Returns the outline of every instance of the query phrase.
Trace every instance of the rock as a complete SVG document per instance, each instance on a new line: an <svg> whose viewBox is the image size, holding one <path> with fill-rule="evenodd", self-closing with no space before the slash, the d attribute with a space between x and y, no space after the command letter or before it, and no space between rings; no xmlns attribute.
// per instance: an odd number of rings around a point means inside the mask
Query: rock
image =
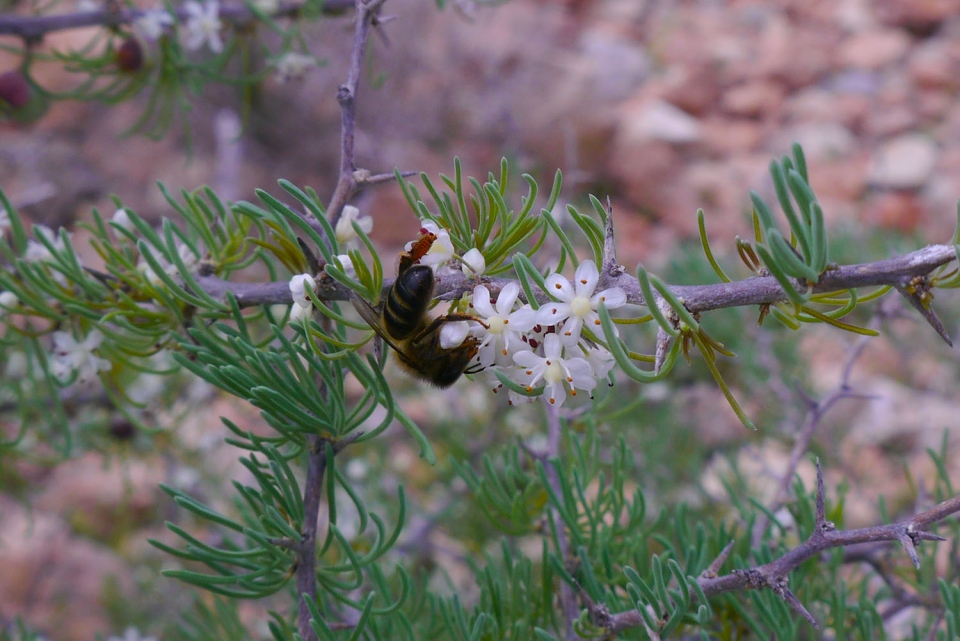
<svg viewBox="0 0 960 641"><path fill-rule="evenodd" d="M837 54L842 65L860 69L877 70L888 66L904 58L908 51L911 43L910 37L903 31L898 29L881 29L866 31L852 36L843 42Z"/></svg>
<svg viewBox="0 0 960 641"><path fill-rule="evenodd" d="M809 122L800 124L781 130L775 135L771 144L771 149L787 150L794 140L802 145L809 165L821 161L848 156L855 150L857 142L853 134L846 127L836 122L827 121L823 122Z"/></svg>
<svg viewBox="0 0 960 641"><path fill-rule="evenodd" d="M721 116L711 116L702 121L703 141L706 149L711 157L721 157L734 153L742 153L758 150L767 134L767 127L754 120L738 118L728 118Z"/></svg>
<svg viewBox="0 0 960 641"><path fill-rule="evenodd" d="M914 233L927 216L927 208L918 195L910 191L894 191L874 195L868 199L861 212L860 218L862 223L869 227L880 227L898 230L905 233Z"/></svg>
<svg viewBox="0 0 960 641"><path fill-rule="evenodd" d="M581 50L589 65L595 99L606 101L622 100L634 92L649 76L651 65L650 58L642 46L635 42L621 37L612 37L608 34L596 29L583 33L581 40Z"/></svg>
<svg viewBox="0 0 960 641"><path fill-rule="evenodd" d="M644 102L637 110L627 104L619 132L628 141L639 142L656 140L672 143L687 143L699 141L702 136L698 120L675 106L663 100L654 99Z"/></svg>
<svg viewBox="0 0 960 641"><path fill-rule="evenodd" d="M751 118L761 118L772 115L778 110L785 96L785 90L781 83L769 80L760 80L747 83L730 89L723 94L721 105L724 112L732 116Z"/></svg>
<svg viewBox="0 0 960 641"><path fill-rule="evenodd" d="M906 189L919 188L929 179L936 164L939 152L937 145L929 136L917 133L907 133L887 141L872 155L868 172L868 181L874 186L892 189Z"/></svg>
<svg viewBox="0 0 960 641"><path fill-rule="evenodd" d="M933 31L942 22L960 12L960 0L882 0L876 3L876 14L885 24L905 28L918 35L926 35Z"/></svg>
<svg viewBox="0 0 960 641"><path fill-rule="evenodd" d="M920 44L912 52L908 59L907 69L912 82L921 87L954 89L960 82L960 48L954 39L936 38Z"/></svg>

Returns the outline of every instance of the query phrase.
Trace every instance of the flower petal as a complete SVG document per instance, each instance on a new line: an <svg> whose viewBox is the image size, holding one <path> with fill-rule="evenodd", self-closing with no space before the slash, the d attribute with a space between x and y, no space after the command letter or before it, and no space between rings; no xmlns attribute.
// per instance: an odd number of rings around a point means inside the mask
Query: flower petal
<svg viewBox="0 0 960 641"><path fill-rule="evenodd" d="M547 291L551 296L561 301L568 302L572 301L576 293L572 284L563 276L555 273L546 277L545 284Z"/></svg>
<svg viewBox="0 0 960 641"><path fill-rule="evenodd" d="M576 295L588 298L592 295L599 279L599 272L595 263L591 260L585 260L577 268L575 274L575 283L574 283Z"/></svg>

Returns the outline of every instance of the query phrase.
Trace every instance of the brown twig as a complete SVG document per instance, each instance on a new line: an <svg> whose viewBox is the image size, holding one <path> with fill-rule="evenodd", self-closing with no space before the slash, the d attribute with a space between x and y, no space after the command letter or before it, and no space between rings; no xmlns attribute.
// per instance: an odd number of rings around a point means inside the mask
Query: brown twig
<svg viewBox="0 0 960 641"><path fill-rule="evenodd" d="M830 548L850 546L863 543L896 541L901 543L916 567L920 564L914 547L921 541L940 541L944 538L926 531L927 527L960 511L960 496L956 496L910 518L890 524L838 531L833 524L825 520L823 478L818 462L817 489L817 505L814 530L802 544L771 562L752 568L740 569L719 577L699 577L697 582L706 597L727 592L767 588L772 589L796 610L802 614L816 626L816 621L786 588L786 580L790 572L804 562ZM634 627L643 626L643 619L636 609L608 616L605 628L611 634Z"/></svg>
<svg viewBox="0 0 960 641"><path fill-rule="evenodd" d="M337 184L327 208L326 214L331 225L335 227L340 218L344 206L360 187L372 178L366 170L357 170L354 157L355 145L356 102L363 59L371 28L376 26L378 14L385 0L356 0L354 40L346 82L338 88L337 99L341 109L341 135L340 164Z"/></svg>
<svg viewBox="0 0 960 641"><path fill-rule="evenodd" d="M777 512L790 497L790 487L799 464L808 451L811 441L825 414L840 400L855 396L850 385L850 379L854 365L862 353L870 337L861 335L849 349L838 385L819 401L810 400L807 413L798 432L786 467L779 481L768 511L761 513L753 529L752 546L757 547L770 522L769 514ZM877 329L883 314L878 312L868 325L872 329Z"/></svg>
<svg viewBox="0 0 960 641"><path fill-rule="evenodd" d="M906 274L925 274L957 259L952 245L930 245L924 248L899 257L875 262L842 266L825 274L813 293L824 293L860 287L892 285ZM701 312L724 308L768 304L787 300L775 277L750 277L742 281L696 286L670 286L671 290L680 297L691 312ZM291 304L292 298L286 282L254 283L233 283L209 275L196 278L206 293L218 300L226 301L226 292L233 292L242 307L276 304ZM438 271L435 295L442 300L452 300L472 291L477 282L457 270ZM597 289L620 285L625 290L628 302L637 305L645 304L636 278L628 274L612 277L604 270ZM328 300L349 300L351 290L330 280L318 283L318 295ZM484 283L494 296L512 280L504 278L483 278ZM543 293L536 290L538 301L544 302L549 299ZM384 293L392 286L392 279L384 281Z"/></svg>

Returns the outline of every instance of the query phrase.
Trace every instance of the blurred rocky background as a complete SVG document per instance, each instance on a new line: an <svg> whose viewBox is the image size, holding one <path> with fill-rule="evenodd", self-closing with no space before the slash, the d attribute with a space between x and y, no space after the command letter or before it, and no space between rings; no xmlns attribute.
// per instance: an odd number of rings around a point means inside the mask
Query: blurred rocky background
<svg viewBox="0 0 960 641"><path fill-rule="evenodd" d="M908 239L908 249L948 240L954 228L960 178L960 0L516 0L499 6L453 0L442 12L429 0L389 0L384 13L395 16L374 39L359 100L357 164L375 172L406 170L453 173L453 156L461 157L467 176L498 172L500 157L540 180L545 193L556 168L564 170L564 200L583 207L586 193L611 198L618 217L621 262L667 269L683 241L696 237L696 209L703 207L716 253L734 257L733 236L750 234L747 193L754 188L773 202L767 164L798 140L806 151L812 181L831 227L854 239L852 256L864 261L886 258L894 238ZM245 107L237 93L222 87L210 90L190 112L191 154L177 128L161 142L121 135L143 109L138 100L116 107L58 102L44 119L29 128L0 128L0 186L35 221L55 226L88 218L91 206L112 214L111 192L140 214L155 219L172 213L155 184L162 180L173 193L208 183L229 199L253 199L255 187L274 192L279 177L330 195L336 176L340 114L334 95L345 74L353 22L340 17L313 28L312 52L328 62L297 84L267 79ZM130 558L163 557L145 548L146 535L158 535L168 503L155 486L184 470L159 451L125 463L93 453L48 472L40 464L27 475L43 489L39 496L0 499L0 616L26 615L53 639L80 639L150 618L126 619L108 606L144 578L132 575ZM832 482L846 474L853 486L848 504L855 526L874 522L877 495L903 505L916 489L902 483L905 464L921 479L932 472L924 448L938 445L945 429L956 429L960 408L957 356L908 313L892 324L892 337L874 340L854 372L858 388L879 398L846 403L831 420L828 443L844 443ZM746 438L734 417L714 411L725 405L714 385L677 390L700 439L714 447ZM374 239L396 247L416 234L417 223L395 185L368 190L355 204L376 218ZM831 329L811 328L802 331L801 356L820 372L811 389L818 394L838 383L850 337ZM256 415L217 404L192 418L181 438L198 452L213 452L223 435L217 416L232 413L239 424L256 424ZM802 414L786 412L782 431L775 420L746 457L776 472ZM238 473L230 449L198 460L207 475ZM74 79L49 66L37 76L50 89L66 89ZM65 47L84 41L90 34L62 33L47 44ZM944 317L949 332L959 335L955 299ZM10 55L0 53L0 72L16 64Z"/></svg>

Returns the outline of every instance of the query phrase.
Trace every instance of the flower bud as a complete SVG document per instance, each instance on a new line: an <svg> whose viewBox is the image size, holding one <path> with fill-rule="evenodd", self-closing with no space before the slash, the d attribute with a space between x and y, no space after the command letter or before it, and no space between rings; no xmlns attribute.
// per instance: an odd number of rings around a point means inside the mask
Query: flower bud
<svg viewBox="0 0 960 641"><path fill-rule="evenodd" d="M144 64L144 54L143 47L140 42L136 37L127 37L121 44L116 51L115 56L116 62L119 69L124 72L133 73L142 69Z"/></svg>
<svg viewBox="0 0 960 641"><path fill-rule="evenodd" d="M0 120L7 118L22 123L30 123L36 121L45 114L49 106L48 98L20 71L14 70L0 74Z"/></svg>
<svg viewBox="0 0 960 641"><path fill-rule="evenodd" d="M23 108L29 100L31 91L30 85L24 75L19 71L8 71L0 75L0 101L6 102L11 108L16 109Z"/></svg>

